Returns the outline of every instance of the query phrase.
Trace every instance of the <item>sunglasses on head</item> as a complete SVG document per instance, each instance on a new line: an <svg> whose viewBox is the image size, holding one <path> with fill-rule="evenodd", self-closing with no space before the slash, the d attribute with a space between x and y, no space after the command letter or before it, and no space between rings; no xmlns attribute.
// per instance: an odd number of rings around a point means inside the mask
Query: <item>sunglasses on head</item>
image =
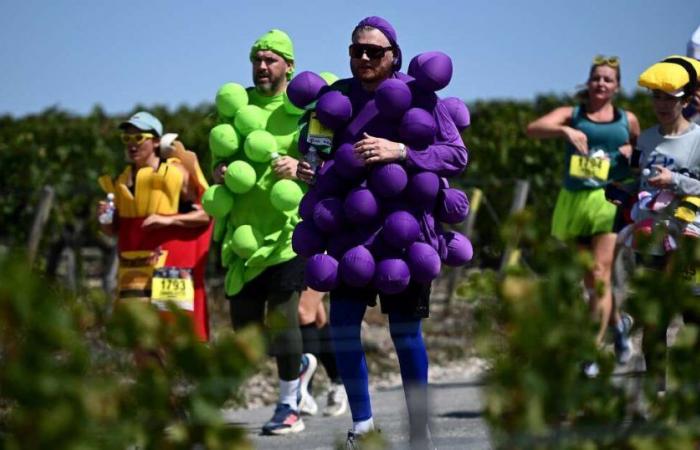
<svg viewBox="0 0 700 450"><path fill-rule="evenodd" d="M607 65L613 67L618 67L620 63L619 57L615 56L606 57L602 55L596 55L593 59L593 65Z"/></svg>
<svg viewBox="0 0 700 450"><path fill-rule="evenodd" d="M383 47L378 45L368 44L353 44L349 46L349 53L350 57L359 59L366 54L369 59L373 60L382 58L388 50L393 50L393 46Z"/></svg>
<svg viewBox="0 0 700 450"><path fill-rule="evenodd" d="M121 136L121 141L125 144L131 144L140 145L145 142L145 141L154 137L154 135L150 133L123 133Z"/></svg>

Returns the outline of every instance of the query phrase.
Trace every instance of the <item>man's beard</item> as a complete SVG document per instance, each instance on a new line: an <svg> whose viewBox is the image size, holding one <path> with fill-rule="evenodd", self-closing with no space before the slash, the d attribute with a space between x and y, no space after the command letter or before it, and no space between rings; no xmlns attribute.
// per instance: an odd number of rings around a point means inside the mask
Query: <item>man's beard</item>
<svg viewBox="0 0 700 450"><path fill-rule="evenodd" d="M285 79L275 79L269 78L271 75L267 75L269 81L262 82L258 81L258 77L256 77L255 84L256 89L260 92L268 95L273 94L278 91Z"/></svg>

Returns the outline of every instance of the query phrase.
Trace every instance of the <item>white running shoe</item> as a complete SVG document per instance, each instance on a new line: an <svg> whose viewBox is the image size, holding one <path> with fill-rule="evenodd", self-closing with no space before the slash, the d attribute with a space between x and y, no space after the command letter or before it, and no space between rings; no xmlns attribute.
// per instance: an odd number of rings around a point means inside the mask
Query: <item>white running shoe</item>
<svg viewBox="0 0 700 450"><path fill-rule="evenodd" d="M332 383L327 395L327 403L323 411L323 415L333 417L338 416L346 412L348 408L348 402L346 393L343 385L339 383Z"/></svg>
<svg viewBox="0 0 700 450"><path fill-rule="evenodd" d="M299 377L300 381L298 405L300 413L306 415L315 415L318 411L318 406L313 397L308 390L309 384L316 370L318 363L316 357L310 353L304 353L302 357Z"/></svg>

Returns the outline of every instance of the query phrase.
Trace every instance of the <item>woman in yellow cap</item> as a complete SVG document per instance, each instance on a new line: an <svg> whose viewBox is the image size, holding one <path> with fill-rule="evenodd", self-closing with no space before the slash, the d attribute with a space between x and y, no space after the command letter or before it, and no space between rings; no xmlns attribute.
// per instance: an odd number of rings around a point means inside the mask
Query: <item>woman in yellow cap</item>
<svg viewBox="0 0 700 450"><path fill-rule="evenodd" d="M615 247L616 233L622 226L617 207L605 199L605 186L612 181L627 178L629 168L627 161L639 132L639 124L635 114L613 106L613 100L620 87L620 63L618 58L597 56L592 63L585 89L581 95L582 102L578 105L559 107L529 124L527 128L528 136L538 138L563 138L566 142L566 170L563 186L559 193L552 221L552 235L562 240L577 242L581 248L591 252L595 261L594 267L585 277L584 281L590 296L591 310L600 321L600 327L596 342L602 343L613 309L611 287L611 270ZM618 359L621 363L630 357L629 339L626 332L629 325L615 313L614 326ZM598 281L604 285L603 291L599 292L596 288Z"/></svg>
<svg viewBox="0 0 700 450"><path fill-rule="evenodd" d="M640 200L634 210L635 229L638 235L662 226L667 232L662 244L635 249L638 261L645 267L660 270L664 270L673 251L683 239L700 237L700 217L697 212L700 205L700 125L688 120L683 114L683 109L688 106L699 85L700 62L692 58L672 56L648 68L639 78L639 85L650 89L652 94L652 104L658 123L641 133L637 146L640 152L639 165L641 169L640 192L649 193L648 197L654 199L665 193L668 202ZM650 380L656 383L659 391L665 390L665 355L659 342L665 343L667 324L659 317L660 322L651 328L645 326L643 344L647 374ZM700 325L700 316L697 312L685 310L683 316L685 322ZM664 209L659 206L668 203Z"/></svg>

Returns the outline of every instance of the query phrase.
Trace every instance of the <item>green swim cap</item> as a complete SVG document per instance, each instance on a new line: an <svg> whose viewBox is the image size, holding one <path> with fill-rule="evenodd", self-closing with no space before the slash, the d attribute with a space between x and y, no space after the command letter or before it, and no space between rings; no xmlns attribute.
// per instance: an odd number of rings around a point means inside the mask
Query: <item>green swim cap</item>
<svg viewBox="0 0 700 450"><path fill-rule="evenodd" d="M244 151L250 160L261 163L270 162L272 153L278 152L278 146L277 141L271 133L265 130L255 130L249 134L244 143Z"/></svg>
<svg viewBox="0 0 700 450"><path fill-rule="evenodd" d="M251 104L241 107L236 114L234 120L234 125L236 129L242 136L246 136L255 130L264 129L266 125L268 116L266 114L260 107Z"/></svg>
<svg viewBox="0 0 700 450"><path fill-rule="evenodd" d="M209 135L209 146L213 155L219 158L228 158L232 156L237 152L240 143L238 135L235 130L234 127L229 124L219 124L211 129Z"/></svg>
<svg viewBox="0 0 700 450"><path fill-rule="evenodd" d="M336 82L339 78L339 77L331 72L325 71L319 73L319 75L329 86Z"/></svg>
<svg viewBox="0 0 700 450"><path fill-rule="evenodd" d="M250 225L241 225L234 231L230 242L233 250L238 256L244 259L248 259L259 249L263 242L263 238L261 234Z"/></svg>
<svg viewBox="0 0 700 450"><path fill-rule="evenodd" d="M231 192L238 194L243 194L247 192L255 185L256 179L256 173L254 168L246 162L242 160L236 160L227 166L227 168L224 179L225 184Z"/></svg>
<svg viewBox="0 0 700 450"><path fill-rule="evenodd" d="M223 185L211 185L204 193L202 197L202 205L205 211L208 214L216 218L222 218L230 212L233 206L234 202L233 194Z"/></svg>
<svg viewBox="0 0 700 450"><path fill-rule="evenodd" d="M270 192L270 200L274 208L282 212L287 212L292 211L297 208L304 194L300 186L296 182L287 179L283 179L274 184Z"/></svg>
<svg viewBox="0 0 700 450"><path fill-rule="evenodd" d="M227 83L222 85L217 92L215 102L219 115L228 118L233 118L238 110L243 106L247 105L249 101L247 91L242 85L235 83Z"/></svg>
<svg viewBox="0 0 700 450"><path fill-rule="evenodd" d="M278 29L272 29L260 37L252 46L249 57L252 62L256 52L268 50L272 51L282 57L288 62L293 62L295 59L292 41L286 33ZM286 79L290 80L293 76L293 72L289 72Z"/></svg>

